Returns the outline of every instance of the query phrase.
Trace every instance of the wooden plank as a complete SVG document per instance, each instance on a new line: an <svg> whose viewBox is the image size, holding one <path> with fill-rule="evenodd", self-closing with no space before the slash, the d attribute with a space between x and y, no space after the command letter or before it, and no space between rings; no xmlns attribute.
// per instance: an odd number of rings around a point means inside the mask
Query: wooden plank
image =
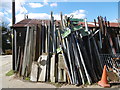
<svg viewBox="0 0 120 90"><path fill-rule="evenodd" d="M54 21L53 12L51 10L51 14L50 27L51 39L51 44L52 52L54 52Z"/></svg>
<svg viewBox="0 0 120 90"><path fill-rule="evenodd" d="M16 66L15 71L18 71L20 61L20 57L21 49L19 45L18 50L18 56Z"/></svg>
<svg viewBox="0 0 120 90"><path fill-rule="evenodd" d="M20 55L21 53L20 57L20 61L19 72L18 72L21 77L22 66L23 62L24 49L24 47L21 47L21 51Z"/></svg>
<svg viewBox="0 0 120 90"><path fill-rule="evenodd" d="M45 31L46 29L45 38L45 53L49 52L48 51L48 27L45 23Z"/></svg>
<svg viewBox="0 0 120 90"><path fill-rule="evenodd" d="M27 61L26 63L27 58L26 54L27 56L27 51L29 40L29 27L28 25L27 30L25 42L24 53L23 59L22 72L22 76L26 75L25 74L25 72Z"/></svg>
<svg viewBox="0 0 120 90"><path fill-rule="evenodd" d="M49 81L50 79L50 21L48 26L47 30L48 28L47 33L47 45L46 43L47 48L47 52L48 56L47 60L47 64L46 69L47 67L46 73L47 71L46 76L46 80Z"/></svg>
<svg viewBox="0 0 120 90"><path fill-rule="evenodd" d="M29 30L29 38L28 36L29 40L28 38L28 44L26 56L26 69L25 74L27 78L30 74L31 70L32 61L35 60L36 50L36 48L35 50L36 46L36 26L32 26ZM35 49L34 47L33 47L35 44ZM32 56L33 54L33 58ZM34 38L33 39L33 37L34 37ZM33 42L34 42L34 43L33 44ZM33 50L33 48L34 48L34 49Z"/></svg>
<svg viewBox="0 0 120 90"><path fill-rule="evenodd" d="M42 53L45 53L45 27L43 23L42 27L42 31L41 29L42 35L42 44L41 42L42 46Z"/></svg>
<svg viewBox="0 0 120 90"><path fill-rule="evenodd" d="M16 70L17 60L17 33L15 29L14 32L14 47L15 53L14 51L15 59L15 64L14 62L15 66L15 70Z"/></svg>
<svg viewBox="0 0 120 90"><path fill-rule="evenodd" d="M38 38L39 42L39 57L42 53L42 25L40 25L42 24L38 25L39 33L39 40Z"/></svg>
<svg viewBox="0 0 120 90"><path fill-rule="evenodd" d="M33 27L30 28L29 37L29 43L27 51L27 57L26 55L27 59L27 63L26 61L27 65L27 76L29 76L31 72L31 67L33 60L32 56L33 50L33 41L34 43L33 39L34 33Z"/></svg>
<svg viewBox="0 0 120 90"><path fill-rule="evenodd" d="M34 41L33 46L33 62L35 60L35 56L36 48L36 40L37 42L36 36L37 32L36 34L36 26L33 26L33 43Z"/></svg>
<svg viewBox="0 0 120 90"><path fill-rule="evenodd" d="M36 43L35 54L35 61L37 61L40 55L40 30L37 24L36 29L36 41L37 39Z"/></svg>

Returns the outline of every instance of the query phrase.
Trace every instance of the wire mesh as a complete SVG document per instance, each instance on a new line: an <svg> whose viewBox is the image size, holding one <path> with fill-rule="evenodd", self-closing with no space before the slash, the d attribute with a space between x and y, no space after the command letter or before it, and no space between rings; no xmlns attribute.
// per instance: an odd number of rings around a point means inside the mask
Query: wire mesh
<svg viewBox="0 0 120 90"><path fill-rule="evenodd" d="M120 68L120 54L100 54L100 58L102 63L102 66L106 65L111 68L115 67L116 68Z"/></svg>

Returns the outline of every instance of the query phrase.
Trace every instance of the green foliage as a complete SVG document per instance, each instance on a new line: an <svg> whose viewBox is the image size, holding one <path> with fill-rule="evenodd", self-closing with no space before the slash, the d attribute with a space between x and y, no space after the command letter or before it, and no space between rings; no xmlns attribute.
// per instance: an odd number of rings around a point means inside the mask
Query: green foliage
<svg viewBox="0 0 120 90"><path fill-rule="evenodd" d="M12 76L14 73L13 69L12 71L11 69L7 74L6 72L6 76Z"/></svg>
<svg viewBox="0 0 120 90"><path fill-rule="evenodd" d="M24 77L26 78L24 79L29 81L30 79L30 77Z"/></svg>
<svg viewBox="0 0 120 90"><path fill-rule="evenodd" d="M11 49L12 49L12 44L11 31L7 26L7 25L3 23L1 27L0 25L0 30L2 30L2 49L4 53L6 51L4 50Z"/></svg>
<svg viewBox="0 0 120 90"><path fill-rule="evenodd" d="M89 83L87 82L84 84L89 85Z"/></svg>

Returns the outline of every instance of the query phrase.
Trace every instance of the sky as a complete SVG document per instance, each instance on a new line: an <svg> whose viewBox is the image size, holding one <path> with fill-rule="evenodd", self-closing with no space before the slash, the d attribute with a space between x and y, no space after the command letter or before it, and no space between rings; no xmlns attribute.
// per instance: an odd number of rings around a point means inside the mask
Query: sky
<svg viewBox="0 0 120 90"><path fill-rule="evenodd" d="M29 19L50 19L50 12L53 11L54 17L57 20L61 19L60 18L60 12L64 13L62 14L68 16L73 15L74 18L83 18L81 19L87 18L88 23L89 22L93 22L94 19L97 19L98 16L102 16L104 17L106 16L108 20L112 22L116 22L118 18L118 1L116 0L110 0L110 2L107 0L95 2L95 0L91 1L87 0L82 1L74 0L65 0L61 1L59 0L59 2L55 0L48 1L48 0L29 0L16 0L16 23L24 19L25 14L27 14ZM3 22L7 23L10 27L12 24L11 25L12 19L12 6L10 0L2 0L2 3L0 5L0 23Z"/></svg>

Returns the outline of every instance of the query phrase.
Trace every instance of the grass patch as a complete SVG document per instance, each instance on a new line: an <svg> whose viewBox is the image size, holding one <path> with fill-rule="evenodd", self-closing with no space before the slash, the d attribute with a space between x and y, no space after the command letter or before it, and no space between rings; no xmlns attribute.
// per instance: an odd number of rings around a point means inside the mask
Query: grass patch
<svg viewBox="0 0 120 90"><path fill-rule="evenodd" d="M85 85L89 85L88 81L87 83L86 81Z"/></svg>
<svg viewBox="0 0 120 90"><path fill-rule="evenodd" d="M11 70L5 74L7 75L5 76L11 76L15 73L13 72L15 71Z"/></svg>
<svg viewBox="0 0 120 90"><path fill-rule="evenodd" d="M29 81L30 79L30 77L25 77L25 80Z"/></svg>
<svg viewBox="0 0 120 90"><path fill-rule="evenodd" d="M57 87L60 87L64 84L62 83L55 83L51 82L49 83Z"/></svg>

